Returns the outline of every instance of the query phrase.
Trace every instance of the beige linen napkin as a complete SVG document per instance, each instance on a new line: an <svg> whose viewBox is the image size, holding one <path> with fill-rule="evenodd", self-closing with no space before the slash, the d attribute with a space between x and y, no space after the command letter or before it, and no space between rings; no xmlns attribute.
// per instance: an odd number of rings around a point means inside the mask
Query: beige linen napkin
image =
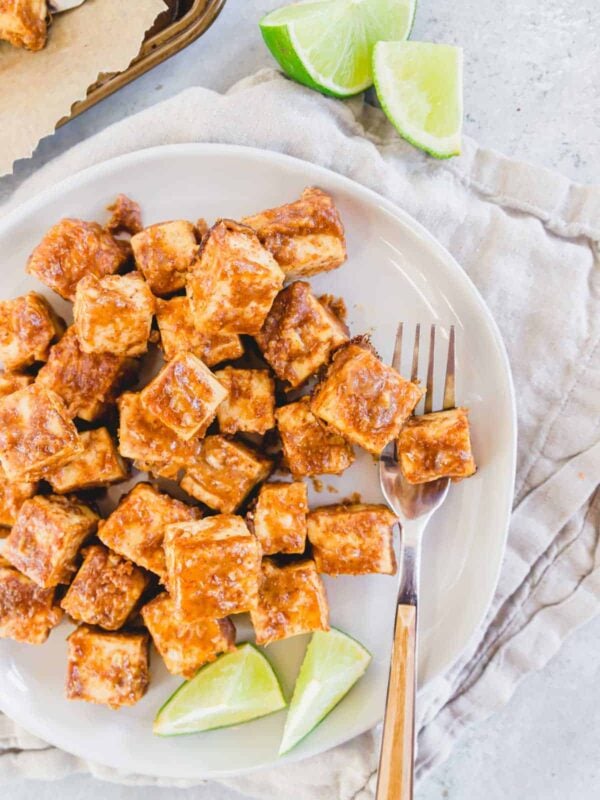
<svg viewBox="0 0 600 800"><path fill-rule="evenodd" d="M513 161L466 140L462 157L442 163L428 158L399 139L380 111L358 99L342 102L326 98L290 82L271 70L264 70L221 95L197 87L115 125L51 162L18 190L11 206L78 170L118 154L162 143L201 141L230 142L281 151L333 169L385 195L417 219L450 250L481 291L502 330L512 363L519 413L519 441L516 501L501 579L489 614L454 667L419 693L419 777L446 757L465 726L490 714L509 699L522 676L545 665L571 631L600 611L600 555L597 548L600 517L600 414L600 188L585 188L549 171ZM378 739L376 730L311 761L225 781L230 786L253 797L301 800L365 800L373 795ZM48 747L0 716L0 781L15 777L57 778L81 770L116 782L157 783L151 777L123 775Z"/></svg>

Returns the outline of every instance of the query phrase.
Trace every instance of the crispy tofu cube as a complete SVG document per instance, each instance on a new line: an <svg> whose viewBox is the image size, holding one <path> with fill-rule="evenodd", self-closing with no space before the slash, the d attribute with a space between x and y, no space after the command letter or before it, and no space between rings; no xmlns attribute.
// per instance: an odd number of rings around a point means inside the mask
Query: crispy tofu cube
<svg viewBox="0 0 600 800"><path fill-rule="evenodd" d="M66 689L66 697L71 700L79 700L106 705L114 709L135 704L143 697L149 682L149 667L148 662L149 636L145 633L117 633L97 630L86 625L81 625L68 638L68 663Z"/></svg>
<svg viewBox="0 0 600 800"><path fill-rule="evenodd" d="M311 412L309 398L305 397L296 402L278 408L275 415L287 465L294 476L299 477L326 474L340 474L353 463L355 457L352 448L347 441L334 431L326 428Z"/></svg>
<svg viewBox="0 0 600 800"><path fill-rule="evenodd" d="M112 235L98 224L75 219L63 219L49 230L29 258L26 271L34 276L65 299L74 301L77 284L83 276L101 277L114 274L124 263L128 254Z"/></svg>
<svg viewBox="0 0 600 800"><path fill-rule="evenodd" d="M106 520L100 521L98 528L98 536L102 542L117 553L129 559L136 564L158 575L164 583L166 569L163 542L166 527L175 523L199 519L202 515L200 509L191 507L159 491L147 483L137 483L132 490L121 499L117 507Z"/></svg>
<svg viewBox="0 0 600 800"><path fill-rule="evenodd" d="M0 477L0 527L12 527L17 517L19 511L24 501L31 498L36 494L38 486L37 482L10 482Z"/></svg>
<svg viewBox="0 0 600 800"><path fill-rule="evenodd" d="M258 604L250 613L258 645L267 645L275 641L318 630L325 631L329 630L327 597L323 583L312 560L305 560L279 567L270 559L263 559Z"/></svg>
<svg viewBox="0 0 600 800"><path fill-rule="evenodd" d="M8 638L32 644L41 644L45 642L51 629L58 625L62 617L62 611L55 601L55 589L41 587L4 561L0 561L0 638Z"/></svg>
<svg viewBox="0 0 600 800"><path fill-rule="evenodd" d="M0 358L7 370L18 370L29 366L37 361L46 361L51 344L62 334L65 328L63 320L56 315L45 298L34 292L10 300L0 300Z"/></svg>
<svg viewBox="0 0 600 800"><path fill-rule="evenodd" d="M259 334L255 337L264 357L279 378L295 388L304 382L329 360L331 353L349 340L347 328L330 309L315 297L308 282L298 281L284 288L277 296Z"/></svg>
<svg viewBox="0 0 600 800"><path fill-rule="evenodd" d="M240 613L251 610L257 604L261 556L260 544L255 536L251 534L242 518L229 514L220 514L199 521L173 524L167 527L164 540L169 590L178 613L186 619L210 618L220 619L230 614Z"/></svg>
<svg viewBox="0 0 600 800"><path fill-rule="evenodd" d="M99 279L92 274L81 279L77 286L73 311L76 330L81 349L87 353L111 353L117 356L139 356L147 351L148 343L155 306L154 298L147 284L139 273L130 273L126 275L109 275Z"/></svg>
<svg viewBox="0 0 600 800"><path fill-rule="evenodd" d="M68 414L62 399L53 391L34 384L17 391L0 400L0 460L8 479L12 481L35 480L43 476L46 470L59 465L82 450L80 438Z"/></svg>
<svg viewBox="0 0 600 800"><path fill-rule="evenodd" d="M109 630L117 630L123 626L134 610L148 584L148 575L128 560L100 545L93 545L83 550L84 560L60 605L72 619Z"/></svg>
<svg viewBox="0 0 600 800"><path fill-rule="evenodd" d="M319 572L332 575L348 574L355 575L375 573L394 574L396 570L396 562L393 547L393 527L398 520L386 506L373 504L358 504L354 505L334 505L317 508L308 514L308 538L312 545L316 567Z"/></svg>
<svg viewBox="0 0 600 800"><path fill-rule="evenodd" d="M217 409L217 416L221 433L233 434L240 431L262 434L275 427L274 409L275 405L275 387L273 379L267 370L253 369L239 369L228 367L215 373L215 377L224 387L228 393Z"/></svg>
<svg viewBox="0 0 600 800"><path fill-rule="evenodd" d="M253 216L244 218L242 222L256 230L261 243L270 251L286 275L307 277L323 271L328 271L338 267L347 259L343 225L331 196L317 188L309 187L303 191L300 199L292 203L267 210Z"/></svg>
<svg viewBox="0 0 600 800"><path fill-rule="evenodd" d="M1 399L23 388L25 388L33 383L34 379L31 375L22 374L0 370L0 399Z"/></svg>
<svg viewBox="0 0 600 800"><path fill-rule="evenodd" d="M36 383L54 391L63 399L70 417L79 417L88 421L94 421L104 414L115 401L120 390L132 377L136 368L136 362L132 359L107 353L86 353L81 349L74 325L70 326L58 343L51 348L47 362L38 373Z"/></svg>
<svg viewBox="0 0 600 800"><path fill-rule="evenodd" d="M141 214L141 210L139 204L123 194L119 194L113 203L106 208L111 212L111 217L104 227L112 234L116 234L124 232L133 236L138 233L143 229Z"/></svg>
<svg viewBox="0 0 600 800"><path fill-rule="evenodd" d="M16 47L23 48L33 51L38 51L46 45L48 12L47 0L4 0L0 4L0 40L6 40Z"/></svg>
<svg viewBox="0 0 600 800"><path fill-rule="evenodd" d="M268 555L279 553L304 553L306 541L308 504L307 487L303 482L275 482L264 484L260 489L256 506L251 516L253 530L261 545L263 554Z"/></svg>
<svg viewBox="0 0 600 800"><path fill-rule="evenodd" d="M11 531L5 542L3 554L10 563L42 587L48 588L63 583L69 583L75 570L75 558L83 542L95 532L99 517L92 509L77 500L55 495L38 495L23 502Z"/></svg>
<svg viewBox="0 0 600 800"><path fill-rule="evenodd" d="M474 475L476 467L471 448L468 415L468 410L464 408L455 408L449 410L412 417L407 421L399 436L397 446L398 455L404 476L409 483L419 484L445 477L460 479Z"/></svg>
<svg viewBox="0 0 600 800"><path fill-rule="evenodd" d="M227 395L227 391L203 362L191 353L180 353L165 365L159 373L140 393L140 401L145 410L151 414L176 433L181 439L186 440L203 435L215 416L217 408Z"/></svg>
<svg viewBox="0 0 600 800"><path fill-rule="evenodd" d="M194 464L189 465L181 482L181 488L193 497L210 507L223 513L231 513L238 509L247 496L256 485L267 478L273 466L272 461L239 442L232 441L220 435L213 435L205 438L201 443L200 450L194 460Z"/></svg>
<svg viewBox="0 0 600 800"><path fill-rule="evenodd" d="M189 620L179 615L171 597L165 591L143 607L141 613L152 639L170 674L180 675L187 679L192 678L201 666L216 659L218 655L235 649L235 627L229 618L221 619L204 618Z"/></svg>
<svg viewBox="0 0 600 800"><path fill-rule="evenodd" d="M194 323L199 330L207 334L222 333L254 335L258 333L277 293L283 284L284 274L268 251L262 246L253 230L230 220L220 220L211 228L203 239L196 259L188 276L186 289L190 302Z"/></svg>
<svg viewBox="0 0 600 800"><path fill-rule="evenodd" d="M95 430L88 431L80 434L83 451L48 473L45 478L51 485L54 491L60 494L97 487L105 486L127 479L128 471L117 450L116 445L106 427Z"/></svg>
<svg viewBox="0 0 600 800"><path fill-rule="evenodd" d="M156 314L165 360L171 360L180 352L190 352L203 361L207 366L211 367L221 362L238 358L242 356L244 351L240 337L236 334L219 333L205 334L197 330L193 322L188 298L179 296L168 300L158 299Z"/></svg>
<svg viewBox="0 0 600 800"><path fill-rule="evenodd" d="M401 428L417 404L423 393L419 386L403 378L391 367L384 364L368 346L352 342L339 350L335 355L324 380L317 387L310 402L312 412L348 440L378 456L387 444L398 436Z"/></svg>
<svg viewBox="0 0 600 800"><path fill-rule="evenodd" d="M160 296L169 294L185 287L187 274L198 250L193 223L183 220L177 220L152 225L133 236L131 243L137 267L146 279L153 293Z"/></svg>

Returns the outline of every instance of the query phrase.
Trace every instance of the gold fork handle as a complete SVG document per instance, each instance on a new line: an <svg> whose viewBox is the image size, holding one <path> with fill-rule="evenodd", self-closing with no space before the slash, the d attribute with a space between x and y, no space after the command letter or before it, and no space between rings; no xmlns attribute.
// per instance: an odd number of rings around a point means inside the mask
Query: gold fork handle
<svg viewBox="0 0 600 800"><path fill-rule="evenodd" d="M397 607L386 708L383 726L383 733L376 796L376 800L412 800L413 794L416 676L416 632L417 612L416 605L402 604Z"/></svg>

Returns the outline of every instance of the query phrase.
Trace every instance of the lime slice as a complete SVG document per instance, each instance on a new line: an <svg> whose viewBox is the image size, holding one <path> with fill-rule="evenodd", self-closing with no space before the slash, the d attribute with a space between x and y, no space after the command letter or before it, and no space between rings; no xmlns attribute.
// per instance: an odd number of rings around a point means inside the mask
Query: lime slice
<svg viewBox="0 0 600 800"><path fill-rule="evenodd" d="M286 706L281 687L269 661L252 644L242 644L236 650L221 656L214 662L201 668L194 678L184 683L167 701L158 712L153 725L153 733L166 736L198 732L241 723L278 711Z"/></svg>
<svg viewBox="0 0 600 800"><path fill-rule="evenodd" d="M371 659L369 652L355 640L340 631L333 629L328 632L315 632L308 646L294 690L287 717L279 754L286 753L315 728L340 701L367 669Z"/></svg>
<svg viewBox="0 0 600 800"><path fill-rule="evenodd" d="M410 32L415 12L416 0L308 0L307 2L295 3L267 14L260 22L261 32L268 47L286 74L299 82L324 93L339 97L347 97L358 93L372 85L372 50L376 42L382 40L405 40Z"/></svg>
<svg viewBox="0 0 600 800"><path fill-rule="evenodd" d="M376 91L385 113L402 137L421 149L438 158L445 158L460 154L462 119L462 50L454 46L421 42L378 42L374 48L373 69Z"/></svg>

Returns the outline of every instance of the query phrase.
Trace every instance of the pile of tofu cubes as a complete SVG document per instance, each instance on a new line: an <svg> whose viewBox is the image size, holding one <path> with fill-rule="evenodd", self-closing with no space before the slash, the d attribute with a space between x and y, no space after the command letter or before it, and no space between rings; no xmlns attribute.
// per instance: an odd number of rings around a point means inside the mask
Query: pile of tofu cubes
<svg viewBox="0 0 600 800"><path fill-rule="evenodd" d="M392 574L396 568L392 540L394 516L384 505L338 504L309 510L304 477L340 473L354 462L354 444L376 455L410 423L410 468L419 480L419 457L432 473L430 453L432 429L446 474L461 478L473 471L466 412L459 408L420 428L410 416L423 391L382 362L365 339L351 340L337 300L314 295L306 277L341 266L346 257L343 227L331 196L309 187L296 202L238 221L219 219L212 227L179 219L143 228L138 204L119 194L107 224L62 218L46 234L28 259L27 271L73 305L73 323L67 328L44 297L34 292L0 303L0 525L9 530L0 556L0 636L40 645L65 614L78 626L68 637L67 697L118 707L136 704L147 688L150 637L170 673L190 678L204 664L236 646L232 615L249 612L259 645L328 627L328 605L321 575ZM134 469L149 476L135 485L102 520L95 502L108 486L130 479ZM164 366L147 374L161 348ZM278 469L279 480L266 481Z"/></svg>

